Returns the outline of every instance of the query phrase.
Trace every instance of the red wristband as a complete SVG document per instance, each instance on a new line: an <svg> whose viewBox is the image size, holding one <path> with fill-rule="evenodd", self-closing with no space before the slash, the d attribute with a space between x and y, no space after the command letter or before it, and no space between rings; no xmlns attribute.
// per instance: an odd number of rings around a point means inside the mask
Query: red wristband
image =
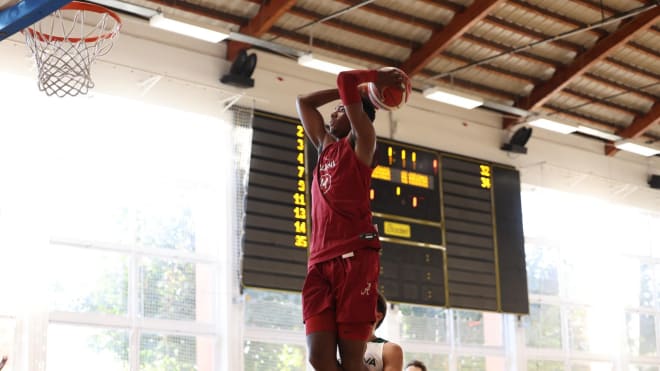
<svg viewBox="0 0 660 371"><path fill-rule="evenodd" d="M358 85L367 82L374 82L377 78L377 70L353 70L351 71L345 71L340 73L337 78L337 84L340 97L344 105L348 105L360 102L361 100L361 96L358 89Z"/></svg>

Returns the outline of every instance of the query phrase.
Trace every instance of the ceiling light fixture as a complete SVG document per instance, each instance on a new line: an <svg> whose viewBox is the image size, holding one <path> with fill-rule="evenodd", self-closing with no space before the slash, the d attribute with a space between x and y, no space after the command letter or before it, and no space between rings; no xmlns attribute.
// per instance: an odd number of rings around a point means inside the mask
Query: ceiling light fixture
<svg viewBox="0 0 660 371"><path fill-rule="evenodd" d="M563 134L569 134L577 131L577 126L563 122L556 121L541 117L531 119L528 123L532 126L537 127L547 130L557 132Z"/></svg>
<svg viewBox="0 0 660 371"><path fill-rule="evenodd" d="M578 125L577 132L585 134L603 139L610 141L617 141L622 139L621 137L615 134L596 129L581 125Z"/></svg>
<svg viewBox="0 0 660 371"><path fill-rule="evenodd" d="M341 72L354 69L359 69L359 67L350 67L346 64L340 61L335 61L330 58L324 57L320 58L310 53L302 55L298 59L298 64L302 65L302 66L337 75Z"/></svg>
<svg viewBox="0 0 660 371"><path fill-rule="evenodd" d="M472 109L482 105L485 102L481 98L473 95L444 88L435 87L424 89L423 94L425 98L452 105L467 109Z"/></svg>
<svg viewBox="0 0 660 371"><path fill-rule="evenodd" d="M217 43L226 39L230 36L228 30L214 29L210 28L208 25L194 24L197 22L168 15L166 18L162 13L160 13L150 18L149 24L153 27L177 33L195 38L214 43Z"/></svg>
<svg viewBox="0 0 660 371"><path fill-rule="evenodd" d="M630 140L621 140L614 143L614 144L617 149L637 154L643 156L647 157L654 156L660 154L660 149L651 146L639 144L634 142Z"/></svg>

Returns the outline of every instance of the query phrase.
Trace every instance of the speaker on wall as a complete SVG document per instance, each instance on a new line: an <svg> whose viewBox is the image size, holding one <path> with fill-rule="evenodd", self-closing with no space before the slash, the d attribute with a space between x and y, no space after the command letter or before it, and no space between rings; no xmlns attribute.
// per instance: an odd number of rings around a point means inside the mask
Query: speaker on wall
<svg viewBox="0 0 660 371"><path fill-rule="evenodd" d="M251 77L255 69L257 61L257 55L253 53L248 55L246 49L242 49L232 64L229 73L222 76L220 80L222 83L235 86L241 88L250 88L254 87L254 81Z"/></svg>
<svg viewBox="0 0 660 371"><path fill-rule="evenodd" d="M651 175L649 178L648 183L650 187L656 189L660 189L660 175Z"/></svg>

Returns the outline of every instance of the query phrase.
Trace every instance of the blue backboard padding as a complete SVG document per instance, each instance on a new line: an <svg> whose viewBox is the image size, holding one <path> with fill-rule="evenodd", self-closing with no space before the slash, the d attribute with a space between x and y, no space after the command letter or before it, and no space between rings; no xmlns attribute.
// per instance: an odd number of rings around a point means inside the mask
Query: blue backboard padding
<svg viewBox="0 0 660 371"><path fill-rule="evenodd" d="M23 0L17 4L1 11L0 12L0 41L33 24L50 14L54 12L70 2L72 0Z"/></svg>

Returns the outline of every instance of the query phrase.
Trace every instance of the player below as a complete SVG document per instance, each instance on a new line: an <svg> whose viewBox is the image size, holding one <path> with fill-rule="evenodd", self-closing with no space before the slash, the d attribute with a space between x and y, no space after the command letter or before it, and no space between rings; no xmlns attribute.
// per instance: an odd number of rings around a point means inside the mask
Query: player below
<svg viewBox="0 0 660 371"><path fill-rule="evenodd" d="M405 370L403 371L427 371L425 364L420 361L416 360L412 360L407 364Z"/></svg>
<svg viewBox="0 0 660 371"><path fill-rule="evenodd" d="M371 336L367 345L367 349L364 356L364 361L367 367L371 371L398 371L402 370L403 364L403 352L401 347L397 344L375 336L375 330L380 327L387 313L387 302L384 296L379 293L377 305L376 319Z"/></svg>

